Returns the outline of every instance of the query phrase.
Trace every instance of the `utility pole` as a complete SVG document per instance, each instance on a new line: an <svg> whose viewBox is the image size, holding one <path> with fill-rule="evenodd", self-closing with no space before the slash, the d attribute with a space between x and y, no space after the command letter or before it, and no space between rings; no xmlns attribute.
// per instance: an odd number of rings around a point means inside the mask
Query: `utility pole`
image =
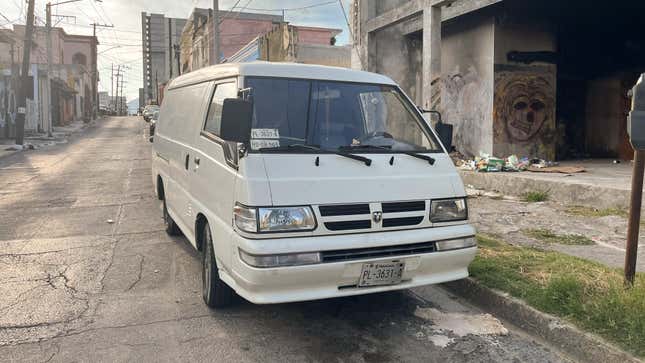
<svg viewBox="0 0 645 363"><path fill-rule="evenodd" d="M118 65L117 67L116 80L116 95L114 99L114 102L115 112L118 117L118 103L119 85L119 81L121 65Z"/></svg>
<svg viewBox="0 0 645 363"><path fill-rule="evenodd" d="M97 65L97 46L98 42L96 36L96 27L113 28L115 25L108 25L104 24L92 23L93 29L94 44L94 48L91 53L92 57L92 88L93 108L93 119L96 119L97 115L97 110L99 102L98 98L97 81L98 74Z"/></svg>
<svg viewBox="0 0 645 363"><path fill-rule="evenodd" d="M26 102L27 90L29 82L28 74L30 61L30 54L32 46L32 41L34 18L34 12L35 0L28 0L28 4L26 26L24 44L23 49L22 70L18 98L18 107L16 121L16 144L23 145L24 141L24 131L26 112Z"/></svg>
<svg viewBox="0 0 645 363"><path fill-rule="evenodd" d="M219 16L219 0L213 0L213 53L212 51L213 59L212 64L219 64L220 48L220 40L219 21L220 23Z"/></svg>
<svg viewBox="0 0 645 363"><path fill-rule="evenodd" d="M111 110L112 106L112 99L114 96L114 65L112 62L111 67L111 90L110 94L108 98L108 102L109 102L108 106Z"/></svg>
<svg viewBox="0 0 645 363"><path fill-rule="evenodd" d="M52 50L51 27L51 3L46 3L46 31L47 37L46 41L47 61L47 77L46 81L47 97L47 133L48 137L52 137L52 130L53 126L52 119L52 107L51 88L52 66Z"/></svg>

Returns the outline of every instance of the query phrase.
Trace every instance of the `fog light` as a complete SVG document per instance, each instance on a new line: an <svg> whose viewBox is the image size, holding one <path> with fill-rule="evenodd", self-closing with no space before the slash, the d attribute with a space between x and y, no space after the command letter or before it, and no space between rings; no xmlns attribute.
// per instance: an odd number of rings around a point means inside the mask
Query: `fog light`
<svg viewBox="0 0 645 363"><path fill-rule="evenodd" d="M251 254L239 249L240 258L247 264L254 267L263 268L275 267L294 266L321 263L321 258L320 253L315 252L311 253L276 254L266 255L257 255Z"/></svg>
<svg viewBox="0 0 645 363"><path fill-rule="evenodd" d="M467 248L476 246L476 241L475 237L468 237L464 238L452 240L441 241L435 242L435 246L437 251L445 251L459 249Z"/></svg>

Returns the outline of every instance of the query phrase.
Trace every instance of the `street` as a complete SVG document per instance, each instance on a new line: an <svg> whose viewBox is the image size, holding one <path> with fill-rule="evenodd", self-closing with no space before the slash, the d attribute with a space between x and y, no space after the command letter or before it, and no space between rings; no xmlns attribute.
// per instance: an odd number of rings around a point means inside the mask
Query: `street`
<svg viewBox="0 0 645 363"><path fill-rule="evenodd" d="M184 237L169 237L164 231L159 202L154 195L150 175L150 144L147 140L147 124L138 117L113 117L99 120L67 144L36 151L19 153L0 159L0 357L5 361L295 361L381 362L386 361L436 362L555 362L564 360L560 354L505 322L501 322L438 287L427 287L406 291L292 304L254 305L239 299L233 307L217 311L208 309L201 298L201 258Z"/></svg>

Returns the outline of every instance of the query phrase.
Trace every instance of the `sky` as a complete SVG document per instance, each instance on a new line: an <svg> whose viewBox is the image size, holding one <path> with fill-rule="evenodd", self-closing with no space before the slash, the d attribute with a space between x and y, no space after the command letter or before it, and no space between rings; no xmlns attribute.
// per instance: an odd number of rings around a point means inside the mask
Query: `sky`
<svg viewBox="0 0 645 363"><path fill-rule="evenodd" d="M52 14L72 16L76 18L53 17L52 23L64 28L68 34L92 35L92 23L114 25L113 28L97 28L97 36L100 43L98 49L99 91L111 91L111 66L120 64L126 67L125 74L124 93L129 101L138 97L138 90L142 85L141 13L142 12L163 14L167 17L187 18L194 7L212 8L212 0L82 0L52 7ZM338 28L344 30L337 38L340 45L348 43L349 35L345 18L338 2L327 0L219 0L219 9L224 10L259 12L281 15L282 11L276 9L285 9L285 20L295 25L303 25ZM27 6L25 0L2 0L0 6L0 28L11 28L12 23L25 24ZM36 24L44 26L46 0L36 0L35 5ZM350 0L342 0L348 16ZM304 9L300 8L318 4L322 5ZM55 3L63 0L49 0Z"/></svg>

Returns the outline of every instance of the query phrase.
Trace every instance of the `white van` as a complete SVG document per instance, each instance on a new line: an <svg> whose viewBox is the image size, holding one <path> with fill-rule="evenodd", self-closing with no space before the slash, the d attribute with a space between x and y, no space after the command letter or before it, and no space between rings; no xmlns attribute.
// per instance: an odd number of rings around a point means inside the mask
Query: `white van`
<svg viewBox="0 0 645 363"><path fill-rule="evenodd" d="M391 79L377 74L340 68L296 64L255 62L212 66L183 75L171 81L165 94L153 141L152 176L158 198L162 200L167 233L182 233L203 255L203 296L207 305L217 307L228 305L234 292L253 303L282 303L388 291L465 278L476 252L475 229L469 224L465 190L457 172L434 131L426 123L421 112Z"/></svg>

